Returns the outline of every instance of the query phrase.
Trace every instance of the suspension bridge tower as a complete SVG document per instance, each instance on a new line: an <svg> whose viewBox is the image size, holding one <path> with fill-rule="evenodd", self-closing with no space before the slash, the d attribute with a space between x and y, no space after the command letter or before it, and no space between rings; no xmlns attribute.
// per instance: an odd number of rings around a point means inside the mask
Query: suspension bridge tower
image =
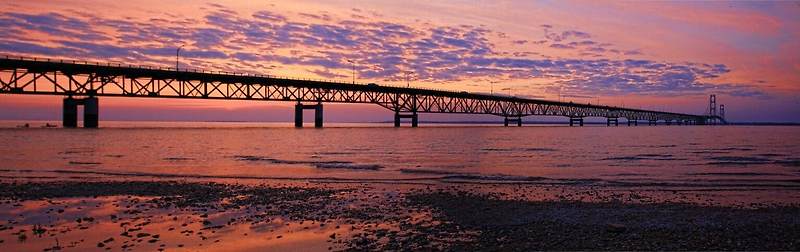
<svg viewBox="0 0 800 252"><path fill-rule="evenodd" d="M717 113L716 96L715 94L711 94L709 98L709 117L710 115L709 122L711 124L716 124L717 120L716 119Z"/></svg>

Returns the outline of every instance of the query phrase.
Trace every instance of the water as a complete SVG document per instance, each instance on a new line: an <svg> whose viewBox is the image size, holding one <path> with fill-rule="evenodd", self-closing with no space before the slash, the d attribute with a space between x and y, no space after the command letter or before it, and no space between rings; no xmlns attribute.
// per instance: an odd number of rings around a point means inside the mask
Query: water
<svg viewBox="0 0 800 252"><path fill-rule="evenodd" d="M421 180L475 182L620 184L686 187L783 187L800 185L800 127L778 126L669 126L607 127L603 126L575 127L551 126L523 127L428 125L418 128L393 128L386 124L329 124L323 129L295 129L284 123L104 122L104 128L93 130L80 129L0 128L1 175L8 177L62 177L179 176L255 180L269 178L290 179L350 180L407 182ZM5 122L4 126L14 126L19 122Z"/></svg>
<svg viewBox="0 0 800 252"><path fill-rule="evenodd" d="M597 126L577 127L555 126L505 127L494 125L423 125L419 128L394 128L389 124L327 124L325 129L295 129L288 123L102 122L102 129L41 128L46 122L33 122L29 128L15 128L25 122L0 121L0 251L110 250L267 251L391 250L400 247L412 250L428 250L471 241L505 241L495 237L477 238L498 228L515 239L530 238L531 230L549 230L569 238L541 238L556 241L597 236L601 241L626 237L649 244L683 244L683 239L717 250L728 248L731 237L752 237L741 246L761 250L793 248L800 193L800 127L768 126ZM606 231L611 223L632 233L621 235ZM466 225L475 220L486 220L486 225ZM717 236L728 242L710 244ZM653 230L659 235L637 233ZM536 223L567 223L555 226ZM683 236L692 232L706 236ZM451 230L451 223L463 223Z"/></svg>

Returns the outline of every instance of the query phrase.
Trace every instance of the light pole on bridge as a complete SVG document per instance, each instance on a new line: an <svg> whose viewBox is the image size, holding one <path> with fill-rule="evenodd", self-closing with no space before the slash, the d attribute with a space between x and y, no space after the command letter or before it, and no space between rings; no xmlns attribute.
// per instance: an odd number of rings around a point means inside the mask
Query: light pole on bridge
<svg viewBox="0 0 800 252"><path fill-rule="evenodd" d="M562 92L563 87L561 86L559 86L558 95L558 101L561 102L562 102L561 92Z"/></svg>
<svg viewBox="0 0 800 252"><path fill-rule="evenodd" d="M490 94L493 94L493 86L495 83L499 83L499 81L490 81Z"/></svg>
<svg viewBox="0 0 800 252"><path fill-rule="evenodd" d="M348 58L347 62L351 63L352 67L352 79L353 77L352 83L355 84L355 62L353 60L349 60Z"/></svg>
<svg viewBox="0 0 800 252"><path fill-rule="evenodd" d="M181 48L185 46L186 45L182 45L178 47L176 51L176 72L178 71L179 67L179 55Z"/></svg>
<svg viewBox="0 0 800 252"><path fill-rule="evenodd" d="M410 86L409 75L414 73L410 71L406 71L405 74L407 84L407 88L411 87Z"/></svg>

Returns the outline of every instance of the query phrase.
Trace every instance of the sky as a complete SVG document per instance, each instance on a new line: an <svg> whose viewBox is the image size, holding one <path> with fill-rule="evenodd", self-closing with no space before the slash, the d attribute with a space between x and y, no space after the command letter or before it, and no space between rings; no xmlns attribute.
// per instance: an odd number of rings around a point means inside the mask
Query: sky
<svg viewBox="0 0 800 252"><path fill-rule="evenodd" d="M707 114L709 94L717 94L717 104L724 104L729 121L776 122L800 122L800 1L676 1L476 1L459 0L445 1L391 0L363 1L339 0L317 1L230 1L162 0L101 1L79 0L24 1L0 0L0 55L29 56L166 66L175 65L175 50L182 45L181 67L344 81L354 78L360 83L374 83L486 93L498 93L526 97L699 114ZM284 102L180 100L117 98L101 98L101 120L190 120L291 121L293 104ZM0 95L0 119L60 119L61 96ZM326 106L326 121L389 121L394 114L376 105L331 105ZM461 115L423 115L421 120L487 120L493 117Z"/></svg>

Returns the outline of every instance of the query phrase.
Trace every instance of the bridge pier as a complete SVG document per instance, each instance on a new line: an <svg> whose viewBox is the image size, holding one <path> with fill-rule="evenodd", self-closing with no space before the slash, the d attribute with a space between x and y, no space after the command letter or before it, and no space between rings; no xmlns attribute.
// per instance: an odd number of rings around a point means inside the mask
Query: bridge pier
<svg viewBox="0 0 800 252"><path fill-rule="evenodd" d="M510 118L507 116L505 116L504 119L504 126L509 126L509 123L513 123L516 122L517 126L520 127L522 126L522 117L520 116L515 117L517 118Z"/></svg>
<svg viewBox="0 0 800 252"><path fill-rule="evenodd" d="M299 128L303 128L303 110L308 109L315 109L315 115L314 122L315 128L323 128L323 106L321 102L316 103L318 104L310 105L303 104L299 101L295 106L295 127Z"/></svg>
<svg viewBox="0 0 800 252"><path fill-rule="evenodd" d="M83 100L84 110L84 128L98 128L99 114L99 105L98 98L94 97L88 97Z"/></svg>
<svg viewBox="0 0 800 252"><path fill-rule="evenodd" d="M634 120L628 119L627 122L627 126L631 126L632 123L634 126L638 126L638 120Z"/></svg>
<svg viewBox="0 0 800 252"><path fill-rule="evenodd" d="M618 124L619 119L616 117L608 117L607 120L607 126L611 126L612 121L614 124L614 126L618 126L619 122Z"/></svg>
<svg viewBox="0 0 800 252"><path fill-rule="evenodd" d="M76 128L77 126L78 114L77 116L78 110L78 103L77 99L70 97L63 99L63 108L62 117L63 115L62 123L63 127L68 128Z"/></svg>
<svg viewBox="0 0 800 252"><path fill-rule="evenodd" d="M657 122L659 121L655 120L649 120L648 125L657 126Z"/></svg>
<svg viewBox="0 0 800 252"><path fill-rule="evenodd" d="M574 125L575 122L579 123L579 126L584 126L584 121L582 117L570 117L570 126L574 126Z"/></svg>
<svg viewBox="0 0 800 252"><path fill-rule="evenodd" d="M97 128L99 125L99 102L97 97L89 97L81 99L71 97L71 96L64 99L63 103L62 118L62 125L66 128L76 128L78 125L78 106L84 106L84 128Z"/></svg>
<svg viewBox="0 0 800 252"><path fill-rule="evenodd" d="M414 127L418 127L418 115L415 111L410 114L403 114L398 111L395 111L394 123L394 127L400 127L401 123L401 118L411 118L411 126Z"/></svg>

